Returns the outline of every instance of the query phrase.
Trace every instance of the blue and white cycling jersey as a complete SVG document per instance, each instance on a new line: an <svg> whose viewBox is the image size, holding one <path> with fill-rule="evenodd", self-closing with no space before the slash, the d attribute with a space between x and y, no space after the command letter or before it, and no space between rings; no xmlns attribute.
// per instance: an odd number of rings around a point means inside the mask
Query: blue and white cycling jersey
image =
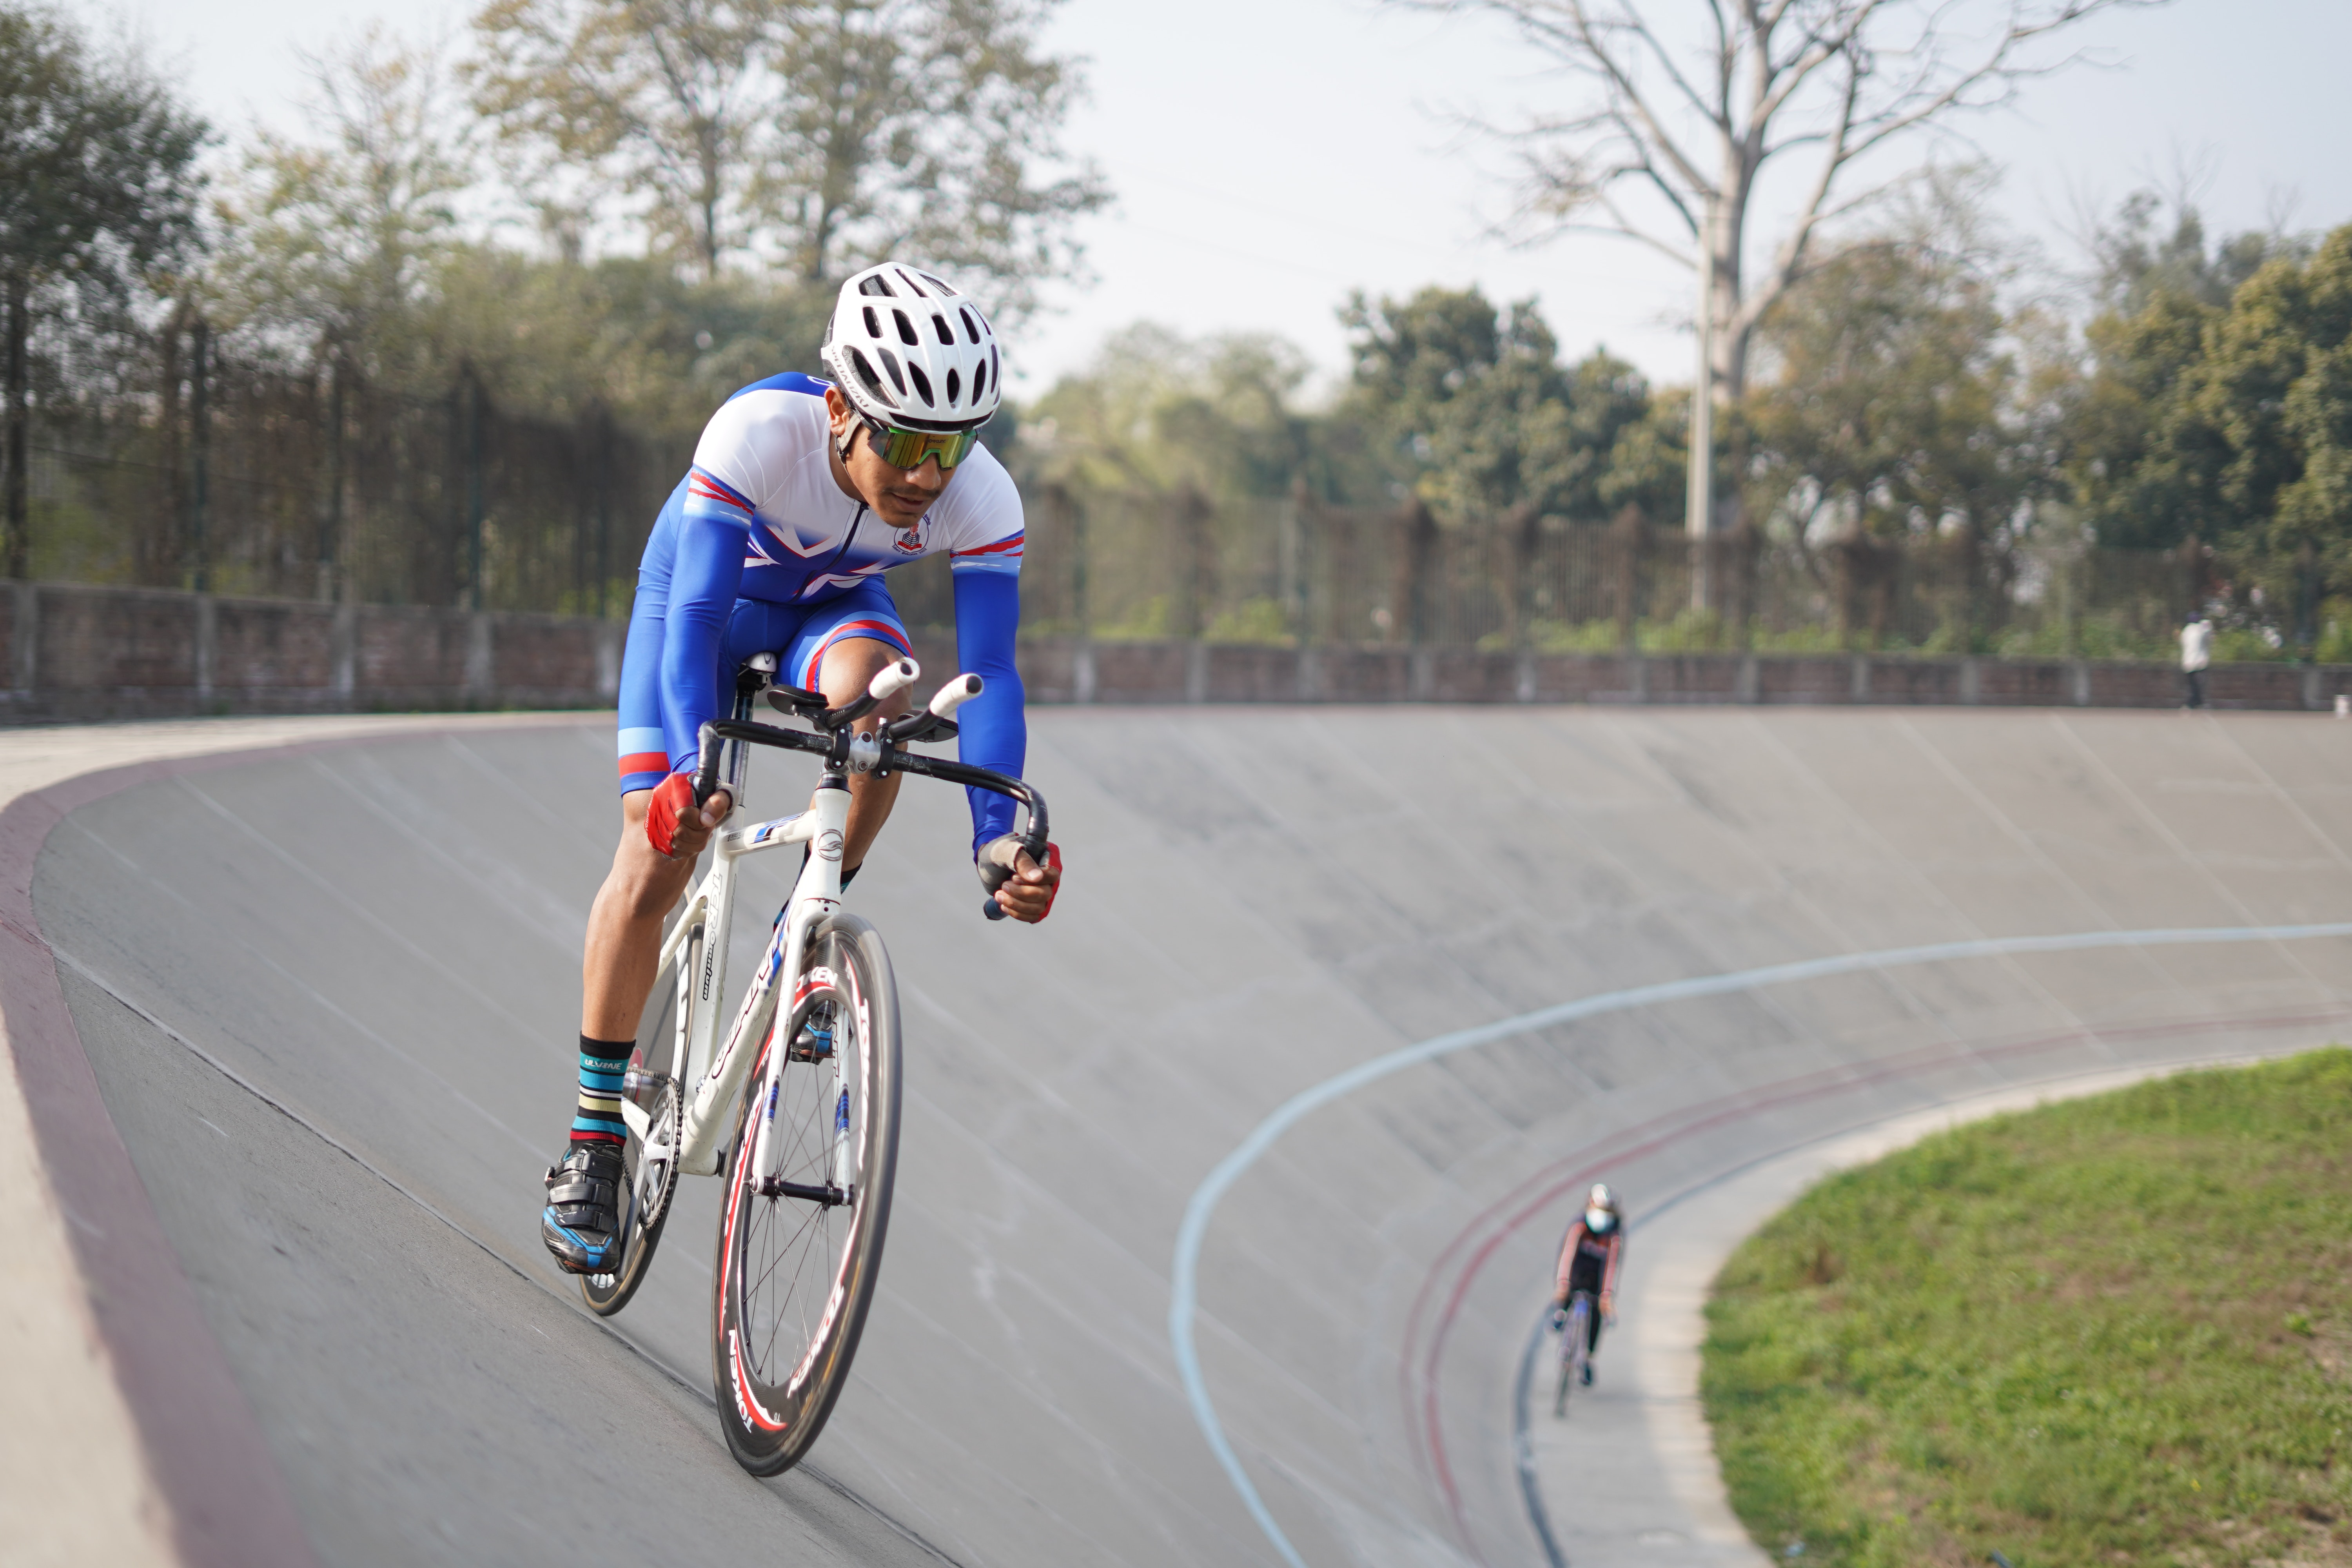
<svg viewBox="0 0 2352 1568"><path fill-rule="evenodd" d="M652 786L663 773L694 767L700 723L723 714L734 668L753 652L783 651L792 661L778 678L811 689L824 648L847 637L908 646L880 576L891 567L945 551L951 557L960 667L984 677L986 690L958 711L963 761L1018 775L1025 757L1024 696L1013 658L1024 515L1015 485L991 452L977 446L953 473L937 502L913 529L897 530L842 491L832 476L824 381L789 373L743 388L705 426L690 471L664 506L645 551L623 667L619 746L623 791ZM1013 804L990 792L971 791L976 846L1011 829Z"/></svg>

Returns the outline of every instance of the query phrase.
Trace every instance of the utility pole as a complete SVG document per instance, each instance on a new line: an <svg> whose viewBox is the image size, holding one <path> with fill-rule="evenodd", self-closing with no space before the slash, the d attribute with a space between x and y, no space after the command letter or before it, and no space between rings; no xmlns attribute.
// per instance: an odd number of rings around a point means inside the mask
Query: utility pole
<svg viewBox="0 0 2352 1568"><path fill-rule="evenodd" d="M1706 204L1700 229L1696 327L1697 362L1689 426L1690 436L1686 522L1691 560L1691 607L1701 612L1711 608L1711 534L1713 527L1712 402L1713 380L1712 354L1715 273L1716 203Z"/></svg>

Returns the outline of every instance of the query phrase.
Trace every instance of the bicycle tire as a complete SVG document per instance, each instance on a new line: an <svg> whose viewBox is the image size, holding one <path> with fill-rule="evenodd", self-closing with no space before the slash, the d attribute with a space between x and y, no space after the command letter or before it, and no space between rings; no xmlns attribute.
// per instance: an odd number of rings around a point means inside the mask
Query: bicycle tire
<svg viewBox="0 0 2352 1568"><path fill-rule="evenodd" d="M628 1196L621 1268L612 1274L580 1276L583 1303L597 1316L611 1317L627 1305L646 1276L674 1205L678 1175L675 1157L661 1162L647 1182L645 1142L631 1126L622 1150ZM682 1135L683 1103L675 1077L675 1065L683 1045L677 1021L683 1013L683 998L698 966L703 937L699 931L688 940L677 958L669 997L650 1030L642 1029L629 1068L633 1077L642 1074L652 1080L646 1089L627 1091L646 1113L649 1129L667 1129L668 1148L675 1152Z"/></svg>
<svg viewBox="0 0 2352 1568"><path fill-rule="evenodd" d="M877 1279L894 1183L900 1099L899 1016L892 970L878 932L859 916L836 911L812 929L803 968L751 1067L733 1124L718 1239L713 1297L713 1375L722 1428L734 1458L752 1475L772 1476L800 1462L819 1436L848 1375ZM831 1138L808 1136L814 1116L852 1131L846 1200L831 1204L761 1191L757 1167L759 1093L772 1052L791 1047L804 1022L828 1009L845 1082L836 1101L831 1061L785 1064L772 1104L777 1182L838 1191L829 1162Z"/></svg>
<svg viewBox="0 0 2352 1568"><path fill-rule="evenodd" d="M1595 1310L1589 1295L1580 1290L1573 1299L1562 1333L1559 1382L1555 1402L1555 1416L1564 1418L1572 1388L1580 1385L1584 1370L1589 1362L1589 1341L1591 1313Z"/></svg>

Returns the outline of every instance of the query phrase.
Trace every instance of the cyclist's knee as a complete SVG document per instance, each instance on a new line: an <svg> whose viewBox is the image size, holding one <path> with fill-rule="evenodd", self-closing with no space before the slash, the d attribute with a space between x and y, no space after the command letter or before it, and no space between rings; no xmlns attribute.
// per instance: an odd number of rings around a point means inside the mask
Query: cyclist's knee
<svg viewBox="0 0 2352 1568"><path fill-rule="evenodd" d="M866 637L835 641L825 651L818 671L818 684L829 705L843 706L866 691L875 675L904 655L891 644ZM909 710L908 696L904 690L885 700L875 712L877 719L894 718Z"/></svg>

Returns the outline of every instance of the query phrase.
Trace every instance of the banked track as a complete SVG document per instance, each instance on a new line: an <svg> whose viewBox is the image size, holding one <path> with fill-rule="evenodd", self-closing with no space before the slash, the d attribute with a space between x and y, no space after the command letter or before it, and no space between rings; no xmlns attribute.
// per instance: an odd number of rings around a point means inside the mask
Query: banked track
<svg viewBox="0 0 2352 1568"><path fill-rule="evenodd" d="M1038 713L1029 770L1052 796L1073 879L1045 928L1012 931L978 920L954 792L914 786L856 895L890 937L911 1037L904 1161L881 1295L847 1394L810 1469L763 1485L728 1462L706 1403L710 1184L691 1184L646 1292L608 1331L577 1313L535 1242L537 1174L562 1137L582 918L610 845L609 731L597 722L481 727L255 758L144 782L72 811L41 850L33 905L109 1110L322 1562L532 1563L756 1554L797 1562L1176 1564L1284 1561L1207 1442L1168 1334L1175 1239L1202 1180L1289 1098L1414 1043L1626 988L1843 955L2018 936L2352 921L2352 726L2305 716L1700 710L1265 709ZM1512 1384L1554 1241L1579 1183L1604 1173L1640 1208L1833 1131L2024 1082L2321 1041L2344 1032L2352 941L2304 939L1963 954L1627 1006L1516 1033L1379 1078L1302 1117L1235 1177L1200 1231L1192 1324L1201 1388L1266 1515L1306 1563L1541 1563L1513 1451ZM1549 1522L1569 1562L1718 1560L1659 1521L1555 1495ZM754 807L785 810L805 778L755 777ZM1638 1468L1650 1433L1596 1402Z"/></svg>

